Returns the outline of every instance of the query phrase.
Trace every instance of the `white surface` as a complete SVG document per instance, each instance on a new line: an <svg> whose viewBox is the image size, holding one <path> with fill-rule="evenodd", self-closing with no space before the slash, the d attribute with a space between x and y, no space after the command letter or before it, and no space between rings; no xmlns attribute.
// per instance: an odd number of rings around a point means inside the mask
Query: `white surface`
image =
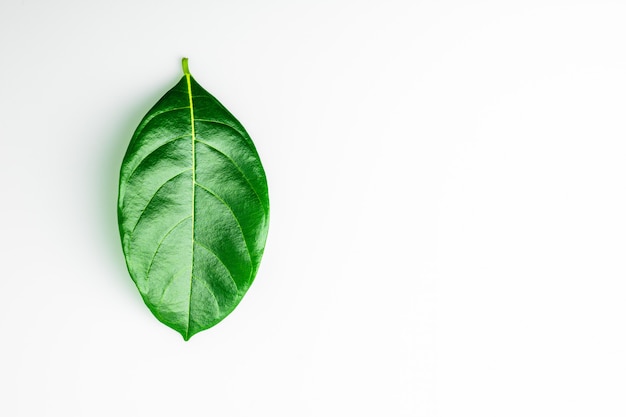
<svg viewBox="0 0 626 417"><path fill-rule="evenodd" d="M626 384L626 162L626 4L621 1L175 1L110 1L104 2L3 0L0 6L0 168L1 183L0 362L0 416L480 416L624 416ZM178 334L157 322L145 307L126 272L118 239L115 208L118 168L133 130L150 106L181 77L180 57L189 55L192 74L236 115L254 138L268 174L272 207L270 237L257 280L238 309L221 324L184 342Z"/></svg>

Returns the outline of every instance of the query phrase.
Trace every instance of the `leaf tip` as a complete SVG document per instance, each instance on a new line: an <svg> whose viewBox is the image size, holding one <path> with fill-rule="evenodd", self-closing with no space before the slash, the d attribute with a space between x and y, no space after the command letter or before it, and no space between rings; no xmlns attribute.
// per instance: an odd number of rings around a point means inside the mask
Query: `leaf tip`
<svg viewBox="0 0 626 417"><path fill-rule="evenodd" d="M185 57L183 58L182 59L182 65L183 71L185 75L190 75L188 65L188 59L189 58Z"/></svg>

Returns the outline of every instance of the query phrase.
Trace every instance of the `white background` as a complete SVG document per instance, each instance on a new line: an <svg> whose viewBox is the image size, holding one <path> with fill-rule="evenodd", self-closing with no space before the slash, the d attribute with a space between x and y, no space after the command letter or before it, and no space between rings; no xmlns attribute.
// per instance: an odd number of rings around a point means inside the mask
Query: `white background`
<svg viewBox="0 0 626 417"><path fill-rule="evenodd" d="M7 416L565 416L626 416L626 3L622 1L180 1L56 1L2 0L0 7L0 415ZM270 234L258 277L238 309L219 325L184 342L177 333L159 323L144 306L125 268L115 220L118 170L130 137L144 113L181 77L180 59L187 55L195 78L237 116L253 137L267 172L272 209Z"/></svg>

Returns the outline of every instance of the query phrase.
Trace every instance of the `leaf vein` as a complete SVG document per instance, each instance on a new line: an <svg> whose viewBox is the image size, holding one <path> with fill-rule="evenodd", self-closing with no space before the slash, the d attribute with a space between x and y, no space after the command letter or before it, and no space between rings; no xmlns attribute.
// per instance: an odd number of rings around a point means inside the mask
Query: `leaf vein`
<svg viewBox="0 0 626 417"><path fill-rule="evenodd" d="M219 256L211 249L207 246L206 246L198 240L194 240L194 243L198 244L198 245L206 250L216 258L224 267L225 268L237 291L238 292L239 292L239 288L235 280L234 279L232 272L230 270Z"/></svg>
<svg viewBox="0 0 626 417"><path fill-rule="evenodd" d="M151 122L157 117L163 114L168 113L174 111L181 110L189 108L189 106L174 108L173 108L166 110L153 114L148 120L147 118L141 127L141 129L135 132L134 137L137 138L139 137L147 125ZM132 139L131 141L131 145L133 143Z"/></svg>
<svg viewBox="0 0 626 417"><path fill-rule="evenodd" d="M215 304L217 308L217 315L218 317L221 313L221 309L218 300L209 284L203 280L199 278L192 273L191 276L193 282L193 278L194 278L198 281L202 282L207 290L213 298L215 302ZM191 304L191 299L190 302Z"/></svg>
<svg viewBox="0 0 626 417"><path fill-rule="evenodd" d="M259 201L263 210L263 211L267 216L267 210L263 202L258 193L248 178L239 166L235 162L232 158L225 153L219 149L208 143L201 140L196 139L196 143L197 142L201 143L217 152L222 155L230 161L235 168L239 171L241 175L247 183L249 187L255 195Z"/></svg>
<svg viewBox="0 0 626 417"><path fill-rule="evenodd" d="M224 126L229 128L234 131L241 137L250 145L251 141L244 132L241 131L235 127L231 125L217 120L207 119L197 119L196 117L195 121L204 122L210 124L214 124Z"/></svg>
<svg viewBox="0 0 626 417"><path fill-rule="evenodd" d="M251 266L253 263L252 256L244 233L243 228L238 218L235 214L231 206L223 200L224 199L203 185L196 182L195 184L199 187L212 195L228 208L232 216L236 222L241 232L243 241L247 251L250 260Z"/></svg>
<svg viewBox="0 0 626 417"><path fill-rule="evenodd" d="M191 168L188 168L165 181L155 192L144 208L141 212L137 221L135 225L130 233L131 237L135 231L138 225L150 204L161 189L167 184L184 173L191 170Z"/></svg>
<svg viewBox="0 0 626 417"><path fill-rule="evenodd" d="M162 302L165 295L165 293L170 286L178 275L173 273L170 279L164 288L161 296L159 300L156 305L159 306L160 306ZM183 272L187 272L186 268Z"/></svg>
<svg viewBox="0 0 626 417"><path fill-rule="evenodd" d="M168 231L163 237L159 243L157 247L155 252L152 257L146 273L146 279L149 279L149 275L154 261L162 245L167 237L181 224L188 219L192 217L191 216L187 216L181 220L175 225L171 228Z"/></svg>
<svg viewBox="0 0 626 417"><path fill-rule="evenodd" d="M171 143L186 137L190 136L188 133L187 135L179 136L171 139L164 143L160 145L156 148L151 151L145 156L142 159L128 176L126 180L126 182L130 182L131 179L141 165L153 154L165 146Z"/></svg>

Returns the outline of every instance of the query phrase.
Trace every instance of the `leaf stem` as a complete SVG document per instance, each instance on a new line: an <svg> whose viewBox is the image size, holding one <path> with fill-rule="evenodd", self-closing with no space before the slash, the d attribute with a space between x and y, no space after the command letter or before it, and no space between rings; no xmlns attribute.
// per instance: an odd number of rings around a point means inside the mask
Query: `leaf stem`
<svg viewBox="0 0 626 417"><path fill-rule="evenodd" d="M182 60L182 65L183 71L185 75L190 75L189 69L188 66L188 58L184 57Z"/></svg>

